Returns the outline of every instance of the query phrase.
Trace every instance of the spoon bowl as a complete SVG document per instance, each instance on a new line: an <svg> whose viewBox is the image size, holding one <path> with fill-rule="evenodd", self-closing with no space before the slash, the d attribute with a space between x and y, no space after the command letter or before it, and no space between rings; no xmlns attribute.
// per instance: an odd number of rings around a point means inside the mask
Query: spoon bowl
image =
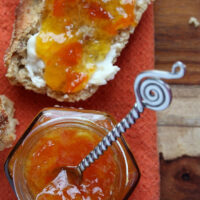
<svg viewBox="0 0 200 200"><path fill-rule="evenodd" d="M65 170L67 174L68 183L74 185L78 186L79 185L81 184L82 178L82 173L78 167L76 166L68 166L66 167L62 167L61 169L57 169L60 170L58 171Z"/></svg>

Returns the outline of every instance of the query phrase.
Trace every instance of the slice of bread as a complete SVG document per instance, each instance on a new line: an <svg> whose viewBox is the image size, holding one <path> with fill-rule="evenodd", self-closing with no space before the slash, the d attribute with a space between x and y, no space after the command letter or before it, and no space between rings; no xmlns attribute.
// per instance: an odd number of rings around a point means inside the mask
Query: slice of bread
<svg viewBox="0 0 200 200"><path fill-rule="evenodd" d="M94 84L90 84L89 86L82 90L78 92L70 94L63 94L63 93L51 90L48 86L38 87L33 83L25 66L27 62L27 43L30 37L35 34L39 32L40 25L42 12L44 5L44 0L21 0L21 1L16 11L16 19L12 39L8 50L5 56L5 63L8 68L6 76L10 81L13 84L23 85L26 89L36 91L34 92L45 94L59 101L64 101L73 102L81 100L85 100L95 93L99 86ZM130 34L134 32L134 28L131 27L125 30L121 30L116 37L112 40L112 45L117 44L116 52L116 56L112 60L113 65L120 53L127 43L129 38ZM151 0L135 0L135 20L138 24L142 15L147 8ZM43 79L43 69L40 72L34 75ZM112 79L113 77L109 78Z"/></svg>
<svg viewBox="0 0 200 200"><path fill-rule="evenodd" d="M18 121L17 120L13 118L14 114L14 106L13 102L3 95L0 95L0 151L4 150L5 148L9 148L12 144L13 142L16 138L15 132L15 128L18 123Z"/></svg>

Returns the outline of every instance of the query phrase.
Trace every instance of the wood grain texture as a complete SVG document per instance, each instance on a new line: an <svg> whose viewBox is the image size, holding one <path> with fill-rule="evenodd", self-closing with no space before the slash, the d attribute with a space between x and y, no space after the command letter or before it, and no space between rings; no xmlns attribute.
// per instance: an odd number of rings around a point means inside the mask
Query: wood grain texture
<svg viewBox="0 0 200 200"><path fill-rule="evenodd" d="M193 16L200 20L200 0L162 0L156 0L154 8L155 8L155 54L156 68L166 70L170 70L171 66L175 61L180 60L184 62L187 66L187 72L186 76L182 79L178 80L170 81L170 83L189 84L199 84L200 82L200 27L196 29L191 25L188 24L189 18Z"/></svg>
<svg viewBox="0 0 200 200"><path fill-rule="evenodd" d="M186 157L187 156L171 161L164 161L161 157L161 166L160 171L162 179L161 180L161 200L199 200L200 198L200 158L196 157Z"/></svg>
<svg viewBox="0 0 200 200"><path fill-rule="evenodd" d="M200 200L200 157L193 157L200 155L200 86L196 85L171 85L172 90L173 94L173 100L171 106L167 110L158 113L158 143L159 151L163 154L160 160L161 186L161 200ZM186 157L185 155L190 156L192 157Z"/></svg>
<svg viewBox="0 0 200 200"><path fill-rule="evenodd" d="M172 103L170 107L164 111L160 112L157 113L158 119L158 126L170 126L175 127L173 126L186 127L200 127L200 86L196 85L196 86L175 85L171 85L171 87L173 95L173 99Z"/></svg>
<svg viewBox="0 0 200 200"><path fill-rule="evenodd" d="M182 155L193 156L200 156L200 127L190 127L170 126L159 126L158 129L158 134L159 132L158 139L158 144L159 152L162 152L164 160L170 160L178 158L184 156Z"/></svg>
<svg viewBox="0 0 200 200"><path fill-rule="evenodd" d="M162 156L160 160L161 186L161 200L200 200L200 157L188 157L183 155L198 155L200 146L200 85L199 87L200 79L200 27L196 29L191 25L188 24L189 18L193 16L200 20L200 0L156 0L154 8L155 8L155 65L157 69L170 70L172 64L178 60L183 61L187 66L187 74L183 79L170 81L170 83L179 84L183 84L185 85L173 86L172 87L174 97L171 107L165 111L158 113L158 118L159 150L167 152L166 157L171 158L175 160L165 161ZM170 134L176 135L173 138ZM195 83L196 85L188 86ZM177 156L178 158L173 158Z"/></svg>
<svg viewBox="0 0 200 200"><path fill-rule="evenodd" d="M200 86L195 86L171 85L173 96L173 100L170 107L164 111L157 113L158 135L158 148L160 153L162 153L164 158L168 160L169 159L174 159L180 157L184 155L195 156L200 156Z"/></svg>

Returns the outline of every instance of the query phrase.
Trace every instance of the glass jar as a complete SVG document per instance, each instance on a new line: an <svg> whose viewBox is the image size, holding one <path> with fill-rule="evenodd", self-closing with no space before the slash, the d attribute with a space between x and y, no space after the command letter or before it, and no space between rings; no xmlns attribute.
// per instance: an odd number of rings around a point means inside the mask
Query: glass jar
<svg viewBox="0 0 200 200"><path fill-rule="evenodd" d="M26 179L25 172L25 164L29 153L43 136L53 129L58 128L77 128L87 130L101 137L101 138L105 136L116 125L116 121L109 115L101 112L78 109L54 108L48 108L43 110L38 114L29 127L25 132L12 151L9 156L5 164L5 170L7 177L17 196L19 200L31 200L36 198L31 194L29 186ZM140 175L136 162L123 137L121 138L110 147L109 147L114 154L115 160L119 169L119 173L115 174L117 180L113 184L114 187L112 199L121 200L126 199L130 196L138 182ZM87 170L90 171L89 167Z"/></svg>

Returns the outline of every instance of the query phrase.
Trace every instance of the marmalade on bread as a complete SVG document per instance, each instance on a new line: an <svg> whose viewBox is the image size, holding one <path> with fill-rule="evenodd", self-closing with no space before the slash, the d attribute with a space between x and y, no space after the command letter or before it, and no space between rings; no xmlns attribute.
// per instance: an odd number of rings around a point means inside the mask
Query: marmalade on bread
<svg viewBox="0 0 200 200"><path fill-rule="evenodd" d="M135 5L134 0L46 0L42 18L42 24L36 42L36 50L38 57L42 59L45 64L44 77L46 84L54 91L65 93L75 93L85 88L89 80L95 71L96 69L96 63L103 61L110 50L114 38L116 37L120 30L128 28L136 25L135 22L134 9Z"/></svg>

